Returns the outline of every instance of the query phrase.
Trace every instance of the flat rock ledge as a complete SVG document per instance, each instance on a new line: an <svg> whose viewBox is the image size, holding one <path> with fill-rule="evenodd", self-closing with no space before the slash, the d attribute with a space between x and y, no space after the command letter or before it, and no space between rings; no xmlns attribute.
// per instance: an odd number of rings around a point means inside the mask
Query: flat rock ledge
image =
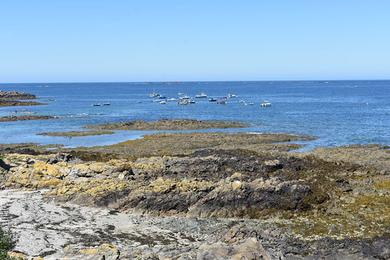
<svg viewBox="0 0 390 260"><path fill-rule="evenodd" d="M16 244L10 255L27 259L40 257L46 259L252 259L390 259L390 176L385 169L390 155L387 150L380 147L360 147L351 154L351 148L341 148L336 152L347 155L345 160L335 160L331 155L335 150L316 151L311 154L296 154L244 145L237 136L213 135L216 139L240 140L239 145L226 147L214 143L215 149L198 147L186 147L185 153L171 153L161 149L163 155L143 154L129 150L127 145L120 145L124 154L134 153L139 157L125 158L106 158L102 161L84 160L72 153L39 152L23 147L18 148L21 153L5 149L0 161L0 223L5 230L9 229L14 236ZM375 160L366 160L362 148L380 156ZM152 149L156 139L152 138L145 148ZM252 142L255 137L247 135L240 137ZM172 140L176 141L183 135L171 135ZM266 135L260 140L269 140ZM101 150L103 156L108 156Z"/></svg>
<svg viewBox="0 0 390 260"><path fill-rule="evenodd" d="M37 120L46 120L58 118L54 116L40 115L24 115L22 116L6 116L0 117L0 122L9 122L20 121Z"/></svg>

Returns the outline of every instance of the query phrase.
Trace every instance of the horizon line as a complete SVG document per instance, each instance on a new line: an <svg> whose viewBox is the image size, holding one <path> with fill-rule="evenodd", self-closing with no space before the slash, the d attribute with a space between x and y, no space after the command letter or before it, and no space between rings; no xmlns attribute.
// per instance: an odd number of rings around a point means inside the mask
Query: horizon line
<svg viewBox="0 0 390 260"><path fill-rule="evenodd" d="M104 83L130 83L134 84L151 83L201 83L216 82L214 83L222 82L220 83L227 82L313 82L311 81L320 82L325 82L348 81L390 81L390 78L386 79L292 79L290 80L286 79L264 80L183 80L161 81L62 81L54 82L56 81L50 82L1 82L0 85L5 84L73 84Z"/></svg>

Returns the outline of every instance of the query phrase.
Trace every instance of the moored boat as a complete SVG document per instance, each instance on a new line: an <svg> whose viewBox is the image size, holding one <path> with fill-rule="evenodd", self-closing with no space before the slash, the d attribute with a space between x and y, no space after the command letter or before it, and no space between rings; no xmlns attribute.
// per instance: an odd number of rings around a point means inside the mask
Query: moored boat
<svg viewBox="0 0 390 260"><path fill-rule="evenodd" d="M190 100L188 99L179 99L178 104L181 105L186 105L190 104Z"/></svg>
<svg viewBox="0 0 390 260"><path fill-rule="evenodd" d="M202 93L195 95L195 98L207 98L207 94L203 93L205 92L200 92Z"/></svg>
<svg viewBox="0 0 390 260"><path fill-rule="evenodd" d="M149 94L149 97L154 98L160 97L160 94L155 92L153 92Z"/></svg>
<svg viewBox="0 0 390 260"><path fill-rule="evenodd" d="M262 107L271 107L272 103L271 105L271 102L264 100L266 101L264 101L259 105Z"/></svg>

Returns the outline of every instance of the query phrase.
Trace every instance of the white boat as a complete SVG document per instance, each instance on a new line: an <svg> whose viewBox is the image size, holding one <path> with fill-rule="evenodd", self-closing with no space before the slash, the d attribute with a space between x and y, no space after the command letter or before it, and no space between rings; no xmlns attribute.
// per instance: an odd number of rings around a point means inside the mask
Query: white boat
<svg viewBox="0 0 390 260"><path fill-rule="evenodd" d="M237 96L237 95L229 93L228 96L228 98L236 98Z"/></svg>
<svg viewBox="0 0 390 260"><path fill-rule="evenodd" d="M179 105L186 105L190 104L190 99L180 99L178 102Z"/></svg>
<svg viewBox="0 0 390 260"><path fill-rule="evenodd" d="M167 104L167 101L163 100L158 103L160 104Z"/></svg>
<svg viewBox="0 0 390 260"><path fill-rule="evenodd" d="M267 101L264 101L259 105L262 107L271 107L272 103L271 105L271 102Z"/></svg>
<svg viewBox="0 0 390 260"><path fill-rule="evenodd" d="M206 95L203 91L202 93L195 95L195 98L207 98L207 93Z"/></svg>
<svg viewBox="0 0 390 260"><path fill-rule="evenodd" d="M183 96L182 96L178 99L183 100L190 100L191 98L189 96L185 95Z"/></svg>
<svg viewBox="0 0 390 260"><path fill-rule="evenodd" d="M149 97L154 98L160 97L160 94L155 92L153 92L149 94Z"/></svg>

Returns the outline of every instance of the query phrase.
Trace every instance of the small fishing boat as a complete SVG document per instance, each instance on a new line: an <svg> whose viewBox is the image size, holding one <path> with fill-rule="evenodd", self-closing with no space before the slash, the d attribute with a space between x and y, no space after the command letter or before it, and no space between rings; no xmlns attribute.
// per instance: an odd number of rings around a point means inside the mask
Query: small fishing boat
<svg viewBox="0 0 390 260"><path fill-rule="evenodd" d="M195 95L195 98L207 98L207 93L206 95L203 91L202 93Z"/></svg>
<svg viewBox="0 0 390 260"><path fill-rule="evenodd" d="M101 106L103 105L99 104L93 104L92 106L96 107Z"/></svg>
<svg viewBox="0 0 390 260"><path fill-rule="evenodd" d="M108 103L103 103L103 106L110 106L112 104Z"/></svg>
<svg viewBox="0 0 390 260"><path fill-rule="evenodd" d="M210 97L209 102L217 102L217 99L215 98L211 98Z"/></svg>
<svg viewBox="0 0 390 260"><path fill-rule="evenodd" d="M237 95L229 93L227 97L230 98L236 98L237 96Z"/></svg>
<svg viewBox="0 0 390 260"><path fill-rule="evenodd" d="M160 95L158 98L161 99L167 99L167 97L165 96Z"/></svg>
<svg viewBox="0 0 390 260"><path fill-rule="evenodd" d="M194 100L190 99L189 103L191 104L195 104L196 102Z"/></svg>
<svg viewBox="0 0 390 260"><path fill-rule="evenodd" d="M187 100L191 99L189 96L185 95L183 96L182 96L178 99L182 100L186 100L187 98Z"/></svg>
<svg viewBox="0 0 390 260"><path fill-rule="evenodd" d="M154 98L160 97L160 94L155 92L153 92L149 94L149 97Z"/></svg>
<svg viewBox="0 0 390 260"><path fill-rule="evenodd" d="M178 102L179 105L186 105L190 104L190 100L188 99L180 99Z"/></svg>
<svg viewBox="0 0 390 260"><path fill-rule="evenodd" d="M268 101L264 101L259 105L262 107L271 107L272 104Z"/></svg>
<svg viewBox="0 0 390 260"><path fill-rule="evenodd" d="M160 104L167 104L167 101L163 100L158 103Z"/></svg>

